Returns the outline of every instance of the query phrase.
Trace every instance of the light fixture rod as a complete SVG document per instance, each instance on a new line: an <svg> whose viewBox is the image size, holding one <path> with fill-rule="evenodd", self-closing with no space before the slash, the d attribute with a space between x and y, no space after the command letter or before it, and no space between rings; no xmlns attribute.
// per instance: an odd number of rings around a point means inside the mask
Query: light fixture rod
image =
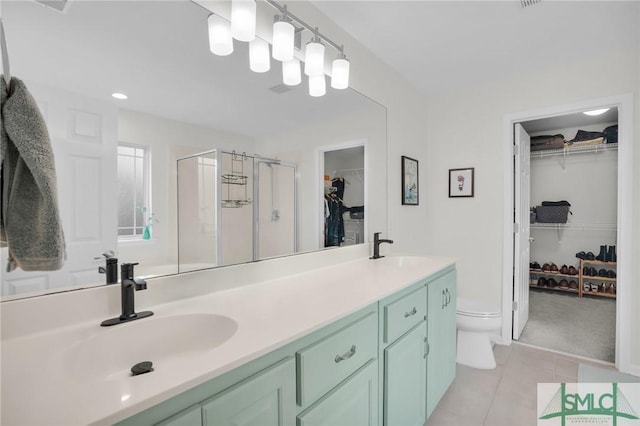
<svg viewBox="0 0 640 426"><path fill-rule="evenodd" d="M272 0L266 0L264 1L282 14L285 15L293 21L308 30L316 36L333 47L339 52L343 52L343 46L336 43L326 36L318 32L316 27L312 26L308 24L304 21L290 12L286 7L279 5L276 1Z"/></svg>

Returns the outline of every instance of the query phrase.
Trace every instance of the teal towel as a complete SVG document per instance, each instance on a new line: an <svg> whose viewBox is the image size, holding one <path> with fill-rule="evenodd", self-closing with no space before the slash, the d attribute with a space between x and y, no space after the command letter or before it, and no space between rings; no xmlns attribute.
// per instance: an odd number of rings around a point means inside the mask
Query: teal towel
<svg viewBox="0 0 640 426"><path fill-rule="evenodd" d="M35 101L22 81L14 77L10 81L10 90L8 94L4 78L0 78L0 85L2 120L0 135L0 163L2 167L0 238L2 245L8 247L9 256L7 270L9 272L19 267L26 271L44 271L61 269L66 259L65 241L57 201L57 185L54 161L54 156L45 122Z"/></svg>

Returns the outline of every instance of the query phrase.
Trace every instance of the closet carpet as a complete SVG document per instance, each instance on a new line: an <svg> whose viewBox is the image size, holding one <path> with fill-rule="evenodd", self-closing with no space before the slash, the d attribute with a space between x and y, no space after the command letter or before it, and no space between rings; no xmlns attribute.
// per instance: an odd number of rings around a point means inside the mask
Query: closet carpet
<svg viewBox="0 0 640 426"><path fill-rule="evenodd" d="M534 289L530 289L529 298L529 319L520 337L519 341L533 345L585 357L611 362L615 362L615 328L616 306L615 299L588 297L579 298L575 295Z"/></svg>

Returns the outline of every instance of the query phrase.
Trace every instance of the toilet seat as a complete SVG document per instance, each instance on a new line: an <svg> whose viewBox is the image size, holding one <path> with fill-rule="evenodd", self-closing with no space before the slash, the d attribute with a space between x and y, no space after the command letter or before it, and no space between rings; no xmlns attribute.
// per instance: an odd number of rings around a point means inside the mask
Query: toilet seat
<svg viewBox="0 0 640 426"><path fill-rule="evenodd" d="M496 318L502 315L498 306L491 304L463 298L457 298L457 313L465 316L481 318Z"/></svg>

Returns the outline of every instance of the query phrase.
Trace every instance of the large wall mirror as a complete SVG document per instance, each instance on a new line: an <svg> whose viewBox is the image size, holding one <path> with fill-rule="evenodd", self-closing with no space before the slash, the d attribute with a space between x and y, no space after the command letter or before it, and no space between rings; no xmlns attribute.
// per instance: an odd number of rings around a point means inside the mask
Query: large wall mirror
<svg viewBox="0 0 640 426"><path fill-rule="evenodd" d="M209 52L207 25L208 9L188 1L71 1L62 12L30 1L3 1L2 9L12 75L23 80L39 105L49 130L56 162L60 208L67 245L67 260L63 269L53 272L5 272L7 252L2 248L2 300L105 284L105 277L97 271L111 251L122 262L139 262L136 275L153 276L179 273L179 250L185 263L182 272L322 249L327 245L323 234L326 195L331 196L333 179L344 179L342 191L359 190L354 211L345 215L359 226L358 237L347 235L339 245L367 242L372 232L387 230L386 108L355 91L328 89L322 98L310 98L306 82L294 87L283 86L281 64L272 59L270 71L258 74L249 70L247 43L236 42L234 53L222 58ZM295 217L291 245L276 249L260 241L255 256L255 232L250 221L233 229L222 225L221 216L206 216L207 209L238 218L253 209L256 196L249 192L247 207L219 208L225 199L208 196L206 191L224 191L223 166L244 166L243 175L257 178L263 225L262 234L268 243L279 232L272 224ZM361 153L355 167L327 153L352 153L355 147ZM232 249L209 245L216 233L224 236ZM112 98L115 91L128 95L126 101ZM224 250L253 253L240 256ZM184 176L178 181L179 169L185 167ZM223 250L223 261L213 249ZM189 172L187 162L195 165Z"/></svg>

